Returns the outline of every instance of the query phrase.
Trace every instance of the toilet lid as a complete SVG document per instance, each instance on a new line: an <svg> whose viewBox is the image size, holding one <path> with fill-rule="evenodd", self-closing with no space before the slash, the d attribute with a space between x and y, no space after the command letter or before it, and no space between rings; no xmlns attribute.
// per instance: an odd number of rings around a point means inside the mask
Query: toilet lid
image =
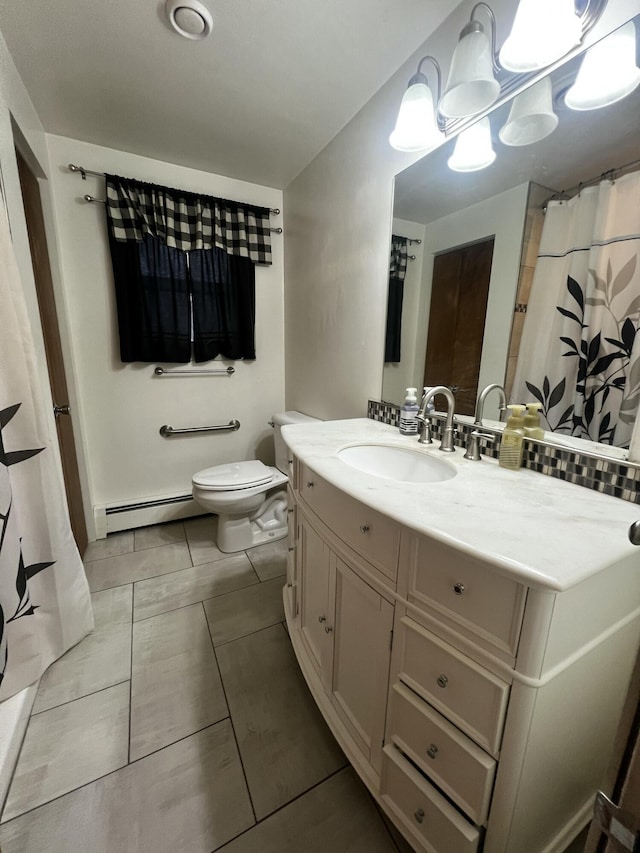
<svg viewBox="0 0 640 853"><path fill-rule="evenodd" d="M252 460L243 462L225 464L212 467L196 473L193 477L193 483L202 488L212 490L230 490L256 487L267 483L273 479L273 471L258 460Z"/></svg>

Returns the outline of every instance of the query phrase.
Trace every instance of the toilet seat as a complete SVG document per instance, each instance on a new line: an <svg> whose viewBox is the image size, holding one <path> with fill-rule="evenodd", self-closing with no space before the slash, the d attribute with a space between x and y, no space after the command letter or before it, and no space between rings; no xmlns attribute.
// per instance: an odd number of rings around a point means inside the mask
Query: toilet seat
<svg viewBox="0 0 640 853"><path fill-rule="evenodd" d="M268 483L274 479L273 470L258 460L251 460L242 462L219 465L201 471L193 476L193 484L206 491L230 491L254 488Z"/></svg>

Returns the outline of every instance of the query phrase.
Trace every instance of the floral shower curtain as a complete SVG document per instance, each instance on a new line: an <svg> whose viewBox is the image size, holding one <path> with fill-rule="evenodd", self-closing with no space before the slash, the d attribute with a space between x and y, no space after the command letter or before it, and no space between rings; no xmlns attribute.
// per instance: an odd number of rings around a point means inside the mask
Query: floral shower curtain
<svg viewBox="0 0 640 853"><path fill-rule="evenodd" d="M539 400L546 429L619 447L628 447L640 399L640 266L640 172L635 172L584 189L570 201L549 201L522 336L512 397L515 402Z"/></svg>
<svg viewBox="0 0 640 853"><path fill-rule="evenodd" d="M88 587L82 564L71 533L61 475L51 447L52 443L40 393L33 344L5 209L0 200L0 398L0 702L38 679L52 662L85 636L94 627Z"/></svg>

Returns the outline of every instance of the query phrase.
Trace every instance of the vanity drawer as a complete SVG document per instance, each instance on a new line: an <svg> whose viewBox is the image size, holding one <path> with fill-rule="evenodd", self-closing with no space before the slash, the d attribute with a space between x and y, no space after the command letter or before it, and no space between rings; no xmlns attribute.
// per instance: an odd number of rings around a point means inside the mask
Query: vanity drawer
<svg viewBox="0 0 640 853"><path fill-rule="evenodd" d="M476 824L481 825L485 822L489 805L497 762L481 749L437 712L403 685L396 683L391 690L390 717L388 728L390 739L454 801Z"/></svg>
<svg viewBox="0 0 640 853"><path fill-rule="evenodd" d="M480 839L480 831L465 819L393 746L387 745L384 749L381 785L381 795L384 803L401 821L413 836L423 843L423 849L440 853L473 853L477 851Z"/></svg>
<svg viewBox="0 0 640 853"><path fill-rule="evenodd" d="M490 650L493 645L514 659L517 651L527 591L526 586L498 573L481 561L432 539L421 538L417 540L409 578L408 599L415 604L443 616L487 642Z"/></svg>
<svg viewBox="0 0 640 853"><path fill-rule="evenodd" d="M418 693L481 746L496 757L499 750L510 685L441 640L406 615L399 620L400 666L399 678Z"/></svg>
<svg viewBox="0 0 640 853"><path fill-rule="evenodd" d="M391 579L396 579L400 536L400 527L385 516L373 510L342 492L324 480L305 465L301 465L299 492L305 502L337 536Z"/></svg>

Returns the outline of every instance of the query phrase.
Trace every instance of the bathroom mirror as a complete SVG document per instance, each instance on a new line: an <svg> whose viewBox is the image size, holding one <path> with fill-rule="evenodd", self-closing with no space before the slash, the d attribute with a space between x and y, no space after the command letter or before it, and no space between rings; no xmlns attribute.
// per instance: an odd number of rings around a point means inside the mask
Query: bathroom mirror
<svg viewBox="0 0 640 853"><path fill-rule="evenodd" d="M415 240L407 246L409 258L404 286L400 361L385 363L381 400L401 405L406 386L423 386L430 316L436 332L447 321L448 285L445 274L444 291L434 290L434 306L445 311L441 320L431 312L435 260L493 240L486 304L475 305L470 312L480 330L466 332L454 344L465 360L473 335L480 336L475 383L457 393L461 402L467 397L464 413L468 413L478 389L494 381L508 387L515 371L519 337L527 307L519 302L533 275L545 202L554 194L566 190L574 196L580 184L640 159L640 87L625 98L608 107L586 111L569 110L562 96L575 77L582 58L577 56L551 74L554 108L560 122L551 134L535 144L508 147L499 140L498 133L507 120L511 104L504 104L490 114L491 134L496 157L492 165L478 172L454 172L446 165L456 141L452 139L396 176L392 233ZM497 400L488 399L486 415L497 420ZM452 261L464 269L465 258ZM636 18L636 30L640 33L640 18Z"/></svg>

